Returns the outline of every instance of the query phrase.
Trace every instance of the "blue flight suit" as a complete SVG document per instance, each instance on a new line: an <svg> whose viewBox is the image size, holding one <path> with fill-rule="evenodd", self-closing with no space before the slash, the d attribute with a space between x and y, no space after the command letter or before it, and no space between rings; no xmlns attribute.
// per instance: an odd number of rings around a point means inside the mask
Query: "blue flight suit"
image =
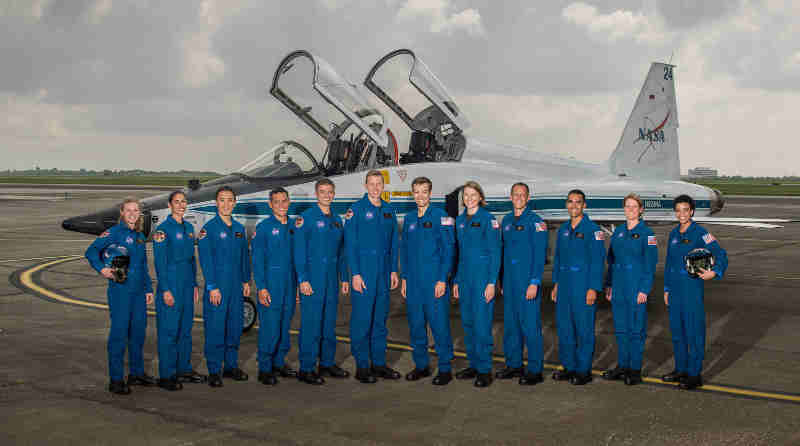
<svg viewBox="0 0 800 446"><path fill-rule="evenodd" d="M251 240L253 273L257 291L265 289L269 292L271 300L269 307L258 303L259 330L258 335L258 359L259 371L269 373L274 369L285 366L285 358L290 348L290 329L296 306L296 295L297 285L293 258L294 220L288 219L285 225L272 215L267 215L265 219L258 224Z"/></svg>
<svg viewBox="0 0 800 446"><path fill-rule="evenodd" d="M511 212L502 219L503 261L504 334L503 341L503 348L507 366L514 369L522 367L523 345L528 347L528 362L526 370L529 374L542 374L543 364L543 344L541 314L542 279L548 242L548 232L546 224L535 212L526 208L518 218ZM527 289L531 285L538 285L537 296L531 300L526 299Z"/></svg>
<svg viewBox="0 0 800 446"><path fill-rule="evenodd" d="M386 348L388 331L386 325L390 303L390 273L397 272L398 258L398 243L397 220L395 213L387 202L381 200L381 206L377 207L372 204L365 192L362 199L356 202L348 212L345 227L345 249L352 276L361 275L366 287L361 293L353 289L351 297L352 309L350 328L351 350L358 368L380 367L386 365Z"/></svg>
<svg viewBox="0 0 800 446"><path fill-rule="evenodd" d="M294 222L294 250L295 268L298 284L308 281L314 292L310 295L301 295L301 326L299 338L299 350L300 372L314 372L318 359L320 367L330 367L334 365L337 341L335 331L338 312L338 303L340 283L348 281L344 253L344 230L342 218L332 214L324 214L318 205L314 205L301 214Z"/></svg>
<svg viewBox="0 0 800 446"><path fill-rule="evenodd" d="M712 269L716 274L715 281L722 278L728 266L728 261L726 252L706 229L693 221L685 233L680 233L680 226L677 226L670 232L665 266L664 291L669 293L668 300L669 304L668 308L675 359L675 370L693 377L699 376L702 370L702 363L704 358L705 338L704 281L700 278L691 278L685 268L685 254L696 248L706 248L714 255L715 264Z"/></svg>
<svg viewBox="0 0 800 446"><path fill-rule="evenodd" d="M647 331L647 303L637 304L637 299L640 292L649 295L652 288L658 256L657 240L653 232L641 219L634 228L629 230L626 224L617 227L611 237L607 254L608 272L606 278L606 287L612 288L612 298L611 302L615 331L618 347L618 358L617 367L636 371L641 370L643 353Z"/></svg>
<svg viewBox="0 0 800 446"><path fill-rule="evenodd" d="M85 256L92 267L99 273L105 266L101 258L102 251L112 243L127 248L130 259L127 280L123 283L117 283L109 279L107 293L111 324L107 347L108 351L109 374L111 381L122 381L124 374L124 355L127 347L130 376L144 376L143 347L145 339L147 322L145 294L153 292L151 279L148 272L147 256L145 247L146 239L142 233L132 230L124 223L119 223L101 234L86 250Z"/></svg>
<svg viewBox="0 0 800 446"><path fill-rule="evenodd" d="M458 248L458 266L454 283L458 285L460 310L465 339L465 345L470 367L483 374L490 373L492 365L492 355L493 343L492 326L495 298L487 303L484 296L485 289L490 284L496 284L501 262L501 237L498 223L491 213L481 206L475 214L468 218L466 210L456 218L456 236Z"/></svg>
<svg viewBox="0 0 800 446"><path fill-rule="evenodd" d="M251 275L251 264L249 256L248 242L244 226L235 220L228 227L218 214L203 226L198 236L198 244L199 258L205 281L204 301L203 307L205 338L205 353L209 374L219 374L224 362L224 370L232 370L238 367L238 352L243 325L243 284L249 282ZM220 304L215 306L209 300L210 290L219 289L222 297Z"/></svg>
<svg viewBox="0 0 800 446"><path fill-rule="evenodd" d="M559 228L556 238L556 247L553 266L553 282L558 285L556 309L557 331L559 339L559 358L564 368L569 371L584 374L590 374L595 344L595 324L596 304L586 305L586 294L589 289L602 290L605 258L606 252L604 244L605 234L587 215L584 215L578 225L573 229L569 220Z"/></svg>
<svg viewBox="0 0 800 446"><path fill-rule="evenodd" d="M153 235L155 269L158 280L156 302L159 362L159 377L167 380L178 374L191 373L192 338L191 334L194 315L194 289L197 285L197 267L195 257L195 238L193 225L186 221L179 223L171 215L157 227ZM174 298L174 305L170 307L164 303L163 294L169 290Z"/></svg>
<svg viewBox="0 0 800 446"><path fill-rule="evenodd" d="M437 299L433 294L437 282L448 283L448 276L453 269L454 253L454 221L443 209L429 206L421 218L416 210L405 215L399 253L402 279L406 280L406 301L411 345L413 349L412 355L416 368L421 370L429 366L427 325L430 324L439 361L438 367L439 373L450 372L453 356L453 345L450 328L448 286L445 286L445 294Z"/></svg>

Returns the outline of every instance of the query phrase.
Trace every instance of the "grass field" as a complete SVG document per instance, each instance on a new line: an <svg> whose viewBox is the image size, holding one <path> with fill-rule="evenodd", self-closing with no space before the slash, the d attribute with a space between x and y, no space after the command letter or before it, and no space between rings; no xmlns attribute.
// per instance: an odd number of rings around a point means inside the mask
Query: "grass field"
<svg viewBox="0 0 800 446"><path fill-rule="evenodd" d="M0 183L27 184L76 184L101 185L174 186L184 186L193 177L183 176L160 176L156 175L148 176L76 176L40 176L0 176ZM203 182L216 178L216 176L199 176L198 179Z"/></svg>
<svg viewBox="0 0 800 446"><path fill-rule="evenodd" d="M794 182L790 183L781 183L762 180L736 179L738 180L693 180L694 183L720 190L724 195L753 195L776 196L800 196L800 184Z"/></svg>

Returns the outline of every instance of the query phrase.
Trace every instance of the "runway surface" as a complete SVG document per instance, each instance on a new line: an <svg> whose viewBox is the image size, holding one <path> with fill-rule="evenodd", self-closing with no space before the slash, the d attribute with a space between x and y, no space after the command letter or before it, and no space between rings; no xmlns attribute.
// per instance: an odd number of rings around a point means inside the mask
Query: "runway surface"
<svg viewBox="0 0 800 446"><path fill-rule="evenodd" d="M385 382L367 386L350 379L315 388L284 378L277 387L266 387L256 382L256 330L242 336L241 365L252 377L246 384L227 381L222 391L203 385L188 385L179 393L138 387L126 398L107 393L105 283L80 256L94 237L61 230L62 219L107 207L132 192L115 190L30 190L0 190L0 269L9 278L0 288L0 415L4 421L0 439L3 444L142 444L296 443L315 444L523 444L800 444L800 337L800 267L800 224L770 231L707 226L728 251L731 265L725 279L708 285L706 295L708 338L704 376L709 385L702 392L686 392L650 381L634 388L597 379L583 388L548 380L534 387L519 387L515 381L497 381L488 389L475 389L470 382L454 382L442 389L431 385L430 380ZM652 379L672 369L670 333L662 295L662 264L650 300L644 370ZM730 198L721 216L800 217L800 199ZM407 349L408 329L403 299L395 292L389 317L390 365L404 373L414 367ZM598 308L595 371L614 365L616 356L610 307L604 300ZM343 296L339 310L337 359L345 369L354 370L347 337L349 300ZM558 363L553 303L543 302L545 358L550 367ZM156 376L157 366L155 320L150 317L145 348L146 370ZM502 367L502 299L497 303L494 327L497 368ZM204 374L202 323L194 324L194 366ZM452 326L457 350L463 351L463 336L456 306L452 307ZM656 227L663 262L668 226ZM297 367L296 337L288 361ZM6 199L4 194L32 196L39 199ZM142 198L153 194L152 189L133 193ZM546 294L550 289L549 267L545 275ZM456 369L467 364L459 358Z"/></svg>

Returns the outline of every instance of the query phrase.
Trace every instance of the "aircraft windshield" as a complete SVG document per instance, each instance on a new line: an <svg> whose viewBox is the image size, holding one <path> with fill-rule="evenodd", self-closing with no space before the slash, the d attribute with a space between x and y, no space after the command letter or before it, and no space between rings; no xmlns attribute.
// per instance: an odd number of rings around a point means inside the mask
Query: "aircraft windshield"
<svg viewBox="0 0 800 446"><path fill-rule="evenodd" d="M415 58L415 63L409 77L410 82L419 89L450 118L453 123L463 130L470 126L469 122L458 107L452 97L446 90L444 86L441 82L422 60Z"/></svg>
<svg viewBox="0 0 800 446"><path fill-rule="evenodd" d="M254 160L242 167L236 172L251 178L262 179L286 179L319 174L320 170L316 162L310 154L298 144L287 140L268 150Z"/></svg>

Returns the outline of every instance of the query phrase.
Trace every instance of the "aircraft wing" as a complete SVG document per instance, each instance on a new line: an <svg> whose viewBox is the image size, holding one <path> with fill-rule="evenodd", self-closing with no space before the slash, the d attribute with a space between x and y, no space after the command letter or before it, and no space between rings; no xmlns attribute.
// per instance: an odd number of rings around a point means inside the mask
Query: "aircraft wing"
<svg viewBox="0 0 800 446"><path fill-rule="evenodd" d="M773 229L783 227L783 224L800 222L800 220L767 218L750 218L728 217L699 217L693 217L693 220L699 223L717 225L742 227L762 229ZM587 210L587 213L593 221L600 224L607 223L622 224L625 220L618 214L594 214ZM647 222L662 223L677 223L677 219L673 216L649 216L645 214L644 219ZM566 221L569 217L560 215L553 218L542 217L547 220Z"/></svg>

